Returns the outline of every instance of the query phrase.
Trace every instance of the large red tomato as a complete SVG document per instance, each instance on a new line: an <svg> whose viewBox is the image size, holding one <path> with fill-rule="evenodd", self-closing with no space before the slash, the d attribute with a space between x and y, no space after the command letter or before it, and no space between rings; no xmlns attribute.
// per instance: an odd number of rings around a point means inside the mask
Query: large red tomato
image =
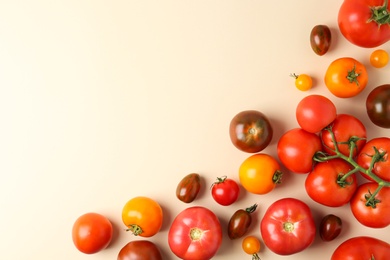
<svg viewBox="0 0 390 260"><path fill-rule="evenodd" d="M282 255L289 255L300 252L310 246L315 239L316 231L316 226L310 209L306 203L294 198L285 198L277 201L270 205L261 221L260 229L264 243L271 250L277 254Z"/></svg>
<svg viewBox="0 0 390 260"><path fill-rule="evenodd" d="M191 260L207 260L212 258L218 251L222 242L222 229L218 218L213 212L206 208L199 206L195 206L193 207L189 207L178 214L171 225L168 235L168 243L171 250L175 255L182 259Z"/></svg>
<svg viewBox="0 0 390 260"><path fill-rule="evenodd" d="M100 214L96 213L87 213L80 216L75 222L72 229L72 237L74 244L78 250L86 254L93 254L98 252L104 249L108 246L111 241L113 234L113 228L111 222L104 216Z"/></svg>
<svg viewBox="0 0 390 260"><path fill-rule="evenodd" d="M344 260L348 259L352 260L356 259L379 260L388 260L390 256L390 244L384 241L372 237L362 236L354 237L347 240L340 244L336 249L332 255L331 260Z"/></svg>
<svg viewBox="0 0 390 260"><path fill-rule="evenodd" d="M343 36L352 43L360 47L371 48L379 46L387 42L390 38L389 14L390 10L387 4L387 0L344 0L339 10L338 21L339 28Z"/></svg>
<svg viewBox="0 0 390 260"><path fill-rule="evenodd" d="M314 163L313 158L316 152L321 151L322 147L320 137L316 134L308 132L300 128L295 128L288 131L282 135L278 142L277 147L277 153L280 160L285 167L291 171L297 173L307 173L311 171L313 167Z"/></svg>

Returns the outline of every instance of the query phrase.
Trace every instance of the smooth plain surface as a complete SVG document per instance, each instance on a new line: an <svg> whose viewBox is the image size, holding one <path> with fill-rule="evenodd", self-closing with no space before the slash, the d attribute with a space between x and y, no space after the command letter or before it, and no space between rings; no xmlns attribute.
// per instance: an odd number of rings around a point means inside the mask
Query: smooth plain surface
<svg viewBox="0 0 390 260"><path fill-rule="evenodd" d="M268 116L275 130L273 142L263 152L276 156L277 139L287 130L298 126L295 119L295 108L300 99L309 94L324 94L335 103L339 113L350 113L366 123L369 138L388 135L389 130L375 127L366 116L364 102L369 90L380 84L389 83L390 66L376 70L369 65L369 55L374 50L355 47L346 41L337 29L337 13L342 0L317 1L289 0L278 3L270 1L170 1L96 1L2 0L0 4L0 167L0 228L1 232L0 259L61 259L84 260L115 259L120 249L128 242L137 238L125 232L121 219L121 208L130 198L141 195L150 197L161 203L165 216L161 232L150 239L160 247L165 259L177 259L170 251L167 241L168 229L175 216L187 206L203 205L213 210L225 228L230 216L238 209L260 204L249 233L260 237L259 223L268 206L277 199L291 196L309 203L318 224L322 216L331 213L341 216L345 224L341 235L332 242L322 242L318 235L310 248L301 253L288 257L275 255L263 245L260 255L261 259L329 259L332 252L341 242L352 236L367 235L389 241L389 228L376 230L364 227L354 219L347 206L339 208L330 208L319 205L309 199L304 189L304 176L286 172L283 184L267 195L253 195L242 191L238 202L226 208L213 202L209 189L216 177L226 175L238 181L238 167L249 154L237 150L230 142L228 129L231 118L241 110L256 109ZM341 99L331 96L323 82L323 75L330 62L342 56L351 56L363 62L369 71L369 86L360 96L350 99ZM71 240L71 229L76 218L87 212L96 212L107 216L115 226L114 239L107 249L95 255L85 255L77 251ZM179 202L175 196L176 184L190 172L200 173L203 179L203 187L198 198L189 205ZM317 56L310 48L309 36L312 26L326 23L331 29L333 40L330 50L324 57ZM241 249L241 240L229 241L225 229L223 243L215 259L251 259ZM289 73L308 73L314 78L314 88L306 93L297 90ZM380 47L389 51L389 44Z"/></svg>

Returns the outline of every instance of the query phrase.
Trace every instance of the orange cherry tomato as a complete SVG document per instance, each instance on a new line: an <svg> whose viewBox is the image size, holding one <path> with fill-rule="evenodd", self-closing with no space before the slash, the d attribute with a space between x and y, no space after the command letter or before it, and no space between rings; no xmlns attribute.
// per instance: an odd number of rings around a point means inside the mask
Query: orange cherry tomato
<svg viewBox="0 0 390 260"><path fill-rule="evenodd" d="M344 98L349 98L357 95L364 90L368 82L368 74L365 66L360 62L353 58L348 57L344 57L335 60L329 65L325 74L325 84L331 93L337 97Z"/></svg>
<svg viewBox="0 0 390 260"><path fill-rule="evenodd" d="M389 61L389 57L388 53L384 50L383 49L380 49L373 51L370 56L370 63L373 67L377 68L381 68L386 66L387 65Z"/></svg>
<svg viewBox="0 0 390 260"><path fill-rule="evenodd" d="M163 218L163 212L161 206L157 202L152 199L147 197L139 196L131 199L127 202L123 208L122 213L122 220L124 224L128 227L127 231L131 231L134 235L138 236L146 237L150 237L154 235L161 229Z"/></svg>
<svg viewBox="0 0 390 260"><path fill-rule="evenodd" d="M252 255L252 260L256 260L260 259L257 253L259 252L261 248L261 244L259 239L257 237L253 236L248 236L244 238L242 242L242 248L245 253Z"/></svg>
<svg viewBox="0 0 390 260"><path fill-rule="evenodd" d="M301 74L297 75L294 73L292 74L290 74L290 76L295 78L295 84L296 88L302 91L306 91L312 88L313 83L312 79L309 75L305 74Z"/></svg>
<svg viewBox="0 0 390 260"><path fill-rule="evenodd" d="M282 174L281 168L277 160L271 156L267 154L263 153L259 153L251 156L244 160L240 166L239 171L239 179L242 186L248 191L255 194L264 194L268 193L274 189L277 184L281 182Z"/></svg>

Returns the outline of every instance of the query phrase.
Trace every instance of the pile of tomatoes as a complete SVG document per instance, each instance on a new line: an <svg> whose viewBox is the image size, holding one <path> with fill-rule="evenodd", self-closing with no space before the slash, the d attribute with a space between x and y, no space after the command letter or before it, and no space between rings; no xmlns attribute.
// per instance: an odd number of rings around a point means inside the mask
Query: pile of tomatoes
<svg viewBox="0 0 390 260"><path fill-rule="evenodd" d="M340 207L349 204L350 209L357 221L370 228L383 228L390 225L390 137L367 138L366 126L354 115L338 113L337 108L331 100L321 95L307 95L296 105L296 119L299 127L286 131L277 141L277 158L263 152L274 137L273 129L270 121L264 113L254 110L242 111L232 117L229 128L229 135L233 145L238 149L250 154L241 164L238 171L239 183L226 176L218 177L210 188L210 195L221 206L230 206L238 200L241 185L247 192L259 195L270 193L283 181L283 168L293 173L306 175L304 187L308 195L313 201L328 207ZM208 260L217 254L223 239L223 229L227 230L229 240L241 240L242 250L257 260L261 245L259 237L247 234L258 205L254 204L234 212L225 227L213 211L203 206L189 206L177 215L170 225L167 241L172 253L182 259ZM261 220L259 230L265 246L276 254L290 255L303 251L313 243L317 232L324 241L333 240L339 235L343 226L341 218L331 214L323 217L320 226L316 227L310 207L298 198L288 197L277 200L269 206ZM376 47L390 40L390 17L387 0L345 0L339 10L338 22L340 31L351 43L361 47ZM146 238L156 235L160 231L164 217L163 209L154 199L142 196L131 198L122 208L122 221L128 232L146 239L131 241L118 252L118 260L150 259L161 260L162 256L159 248ZM367 87L368 73L363 64L351 57L343 57L332 61L324 74L324 82L330 93L339 98L351 98L360 94ZM94 254L106 248L112 240L113 228L109 220L98 213L88 213L81 216L75 221L72 232L74 244L79 251L88 254ZM361 236L348 239L335 250L331 259L390 259L390 244L372 237ZM371 122L380 127L390 128L390 83L373 89L366 98L366 110ZM189 205L196 199L201 187L201 175L192 172L177 182L176 197L180 201ZM316 25L310 33L310 43L314 52L321 56L326 54L331 44L331 32L326 25ZM370 64L377 69L386 66L389 60L387 52L383 50L375 50L370 57ZM295 85L299 90L306 91L312 87L313 81L308 74L291 74L295 79ZM365 181L361 182L358 174L362 175Z"/></svg>

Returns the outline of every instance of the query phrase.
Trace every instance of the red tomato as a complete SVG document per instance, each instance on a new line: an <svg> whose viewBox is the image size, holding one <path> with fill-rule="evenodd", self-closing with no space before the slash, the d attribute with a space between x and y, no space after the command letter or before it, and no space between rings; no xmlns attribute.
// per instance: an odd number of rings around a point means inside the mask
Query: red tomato
<svg viewBox="0 0 390 260"><path fill-rule="evenodd" d="M371 48L379 46L387 42L390 38L389 14L390 10L387 4L387 0L344 0L339 10L338 17L338 24L340 31L345 38L352 43L360 47Z"/></svg>
<svg viewBox="0 0 390 260"><path fill-rule="evenodd" d="M217 217L213 212L206 208L198 206L190 207L178 214L172 223L168 235L168 243L171 250L178 258L189 260L207 260L212 258L216 254L220 247L222 242L222 229L219 221Z"/></svg>
<svg viewBox="0 0 390 260"><path fill-rule="evenodd" d="M214 182L212 186L211 191L212 196L217 203L221 205L226 206L233 204L238 198L240 191L240 189L238 185L235 181L224 176L224 177L219 178L218 177L216 182Z"/></svg>
<svg viewBox="0 0 390 260"><path fill-rule="evenodd" d="M365 226L373 228L382 228L387 227L390 223L390 187L383 187L376 195L375 193L378 187L378 184L373 182L366 182L368 183L361 184L358 188L350 203L351 210L353 214L358 221Z"/></svg>
<svg viewBox="0 0 390 260"><path fill-rule="evenodd" d="M307 173L311 171L313 167L314 163L313 159L312 159L316 152L321 150L322 146L321 141L319 136L313 133L310 133L300 128L296 128L288 131L282 135L278 142L277 149L277 153L280 160L286 168L293 172L298 173Z"/></svg>
<svg viewBox="0 0 390 260"><path fill-rule="evenodd" d="M303 202L297 199L291 198L285 198L277 201L270 205L261 221L260 229L264 243L273 252L280 255L290 255L302 251L311 245L315 238L316 232L316 227L310 208Z"/></svg>
<svg viewBox="0 0 390 260"><path fill-rule="evenodd" d="M335 155L335 145L334 140L337 144L337 148L340 153L346 156L350 156L350 141L355 140L355 146L352 151L352 157L355 157L365 144L367 136L366 129L362 122L354 116L346 114L339 114L331 124L329 127L321 131L321 137L323 145L323 150L331 155Z"/></svg>
<svg viewBox="0 0 390 260"><path fill-rule="evenodd" d="M159 249L153 242L146 240L135 240L137 241L132 241L126 244L120 251L118 255L117 260L161 260L163 259L161 253Z"/></svg>
<svg viewBox="0 0 390 260"><path fill-rule="evenodd" d="M72 236L73 242L77 249L82 252L86 254L93 254L98 252L104 249L108 246L112 239L113 232L113 228L111 223L105 216L95 213L86 213L78 218L75 222L73 226L72 232Z"/></svg>
<svg viewBox="0 0 390 260"><path fill-rule="evenodd" d="M332 255L331 260L346 260L348 259L353 260L357 259L372 260L388 260L390 256L390 244L384 241L375 238L364 236L360 236L358 237L354 237L347 240L342 243L337 247Z"/></svg>
<svg viewBox="0 0 390 260"><path fill-rule="evenodd" d="M358 186L355 174L350 175L343 181L342 176L354 169L349 163L341 159L333 159L326 162L317 163L314 168L307 176L305 183L305 188L309 196L316 202L329 207L339 207L348 203L351 199Z"/></svg>
<svg viewBox="0 0 390 260"><path fill-rule="evenodd" d="M301 128L311 133L316 133L320 131L325 127L331 123L336 117L336 108L333 102L329 99L323 96L319 95L309 95L302 99L298 104L296 110L296 117L297 121Z"/></svg>
<svg viewBox="0 0 390 260"><path fill-rule="evenodd" d="M373 159L375 163L372 169L372 173L373 173L382 179L386 181L390 181L390 160L389 156L390 148L390 138L384 137L378 137L374 138L367 142L358 155L356 160L359 165L365 169L369 169ZM369 180L374 180L366 174L362 175Z"/></svg>

